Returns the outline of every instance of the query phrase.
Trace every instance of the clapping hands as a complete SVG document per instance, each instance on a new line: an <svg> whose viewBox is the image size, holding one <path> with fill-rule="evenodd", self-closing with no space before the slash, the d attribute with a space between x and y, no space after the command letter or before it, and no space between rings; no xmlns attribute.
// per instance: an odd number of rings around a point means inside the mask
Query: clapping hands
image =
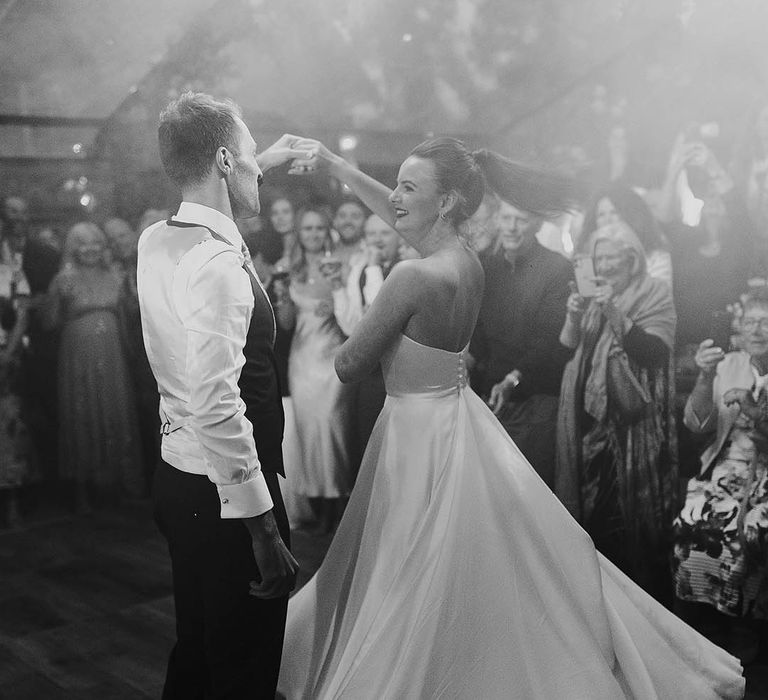
<svg viewBox="0 0 768 700"><path fill-rule="evenodd" d="M729 407L736 405L742 414L754 422L757 422L761 417L761 410L753 396L751 390L740 388L731 388L723 394L723 403Z"/></svg>

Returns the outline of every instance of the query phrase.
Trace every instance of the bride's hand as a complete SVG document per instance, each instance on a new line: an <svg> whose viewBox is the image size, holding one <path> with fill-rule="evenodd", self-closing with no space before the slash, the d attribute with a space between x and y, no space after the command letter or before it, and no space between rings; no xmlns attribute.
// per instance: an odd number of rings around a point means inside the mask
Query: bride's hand
<svg viewBox="0 0 768 700"><path fill-rule="evenodd" d="M297 158L292 161L288 174L303 174L317 170L324 167L328 167L339 160L340 157L333 153L321 142L315 139L303 137L292 137L296 140L291 144L294 149L304 151L311 155L306 158Z"/></svg>

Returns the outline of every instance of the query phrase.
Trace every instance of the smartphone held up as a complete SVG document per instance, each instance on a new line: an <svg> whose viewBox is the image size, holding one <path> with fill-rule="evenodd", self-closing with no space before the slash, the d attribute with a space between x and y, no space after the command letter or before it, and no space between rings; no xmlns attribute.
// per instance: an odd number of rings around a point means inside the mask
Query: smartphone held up
<svg viewBox="0 0 768 700"><path fill-rule="evenodd" d="M599 282L595 272L592 257L588 255L576 255L573 260L576 283L579 295L585 298L591 298L597 295L599 286Z"/></svg>

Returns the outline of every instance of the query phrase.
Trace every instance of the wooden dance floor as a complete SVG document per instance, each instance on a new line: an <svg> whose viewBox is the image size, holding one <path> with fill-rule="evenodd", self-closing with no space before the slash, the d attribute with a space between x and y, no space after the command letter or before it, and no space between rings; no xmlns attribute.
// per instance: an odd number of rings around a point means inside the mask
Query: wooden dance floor
<svg viewBox="0 0 768 700"><path fill-rule="evenodd" d="M0 700L135 700L160 698L165 666L173 637L173 610L169 561L165 544L155 528L148 502L81 517L53 513L14 531L0 530ZM302 567L301 584L318 568L329 542L329 537L313 537L298 531L293 535L294 549Z"/></svg>
<svg viewBox="0 0 768 700"><path fill-rule="evenodd" d="M160 697L165 663L173 639L173 608L168 557L163 540L156 531L148 503L139 503L79 518L55 511L30 519L24 527L16 531L0 530L0 700L136 700ZM302 568L302 583L317 569L330 541L328 537L314 537L300 531L294 534L294 548ZM754 700L768 698L768 667L749 670L747 698Z"/></svg>

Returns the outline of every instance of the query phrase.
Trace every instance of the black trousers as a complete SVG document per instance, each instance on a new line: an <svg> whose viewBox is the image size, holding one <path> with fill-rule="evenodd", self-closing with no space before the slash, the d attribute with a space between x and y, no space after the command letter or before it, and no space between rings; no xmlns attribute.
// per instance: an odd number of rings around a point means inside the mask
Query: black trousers
<svg viewBox="0 0 768 700"><path fill-rule="evenodd" d="M172 565L177 637L168 664L163 700L274 700L281 657L288 598L262 600L249 595L249 582L258 578L258 569L253 555L250 535L241 520L221 519L218 491L206 476L185 473L161 461L153 477L153 500L157 524L168 542ZM284 541L290 546L288 521L279 488L277 474L264 472L274 504L274 514Z"/></svg>

